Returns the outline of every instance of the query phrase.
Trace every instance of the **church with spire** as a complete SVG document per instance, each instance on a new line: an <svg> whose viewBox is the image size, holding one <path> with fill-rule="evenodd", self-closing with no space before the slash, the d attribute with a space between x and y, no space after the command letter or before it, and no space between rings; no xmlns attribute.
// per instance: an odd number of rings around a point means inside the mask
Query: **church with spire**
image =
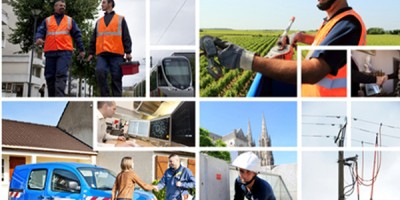
<svg viewBox="0 0 400 200"><path fill-rule="evenodd" d="M247 134L245 134L241 128L232 130L234 131L222 137L212 133L210 133L210 137L214 140L220 139L229 147L256 147L256 145L251 128L251 124L249 119L247 130ZM258 147L271 147L271 138L268 132L265 119L264 114L262 115L261 132L260 137L258 140ZM272 151L255 151L254 153L258 155L261 160L261 166L274 166L274 159Z"/></svg>

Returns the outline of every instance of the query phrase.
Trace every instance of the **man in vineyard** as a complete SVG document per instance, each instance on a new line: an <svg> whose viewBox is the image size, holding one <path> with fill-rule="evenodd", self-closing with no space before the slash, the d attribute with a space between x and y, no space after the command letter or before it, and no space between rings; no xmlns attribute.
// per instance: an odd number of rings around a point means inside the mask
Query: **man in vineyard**
<svg viewBox="0 0 400 200"><path fill-rule="evenodd" d="M317 6L321 10L326 12L327 16L316 35L312 35L301 32L291 35L290 45L295 46L297 42L308 44L315 46L324 45L365 45L366 29L361 17L348 5L346 0L319 0ZM333 96L346 97L346 51L332 50L315 50L308 53L307 59L302 61L302 96ZM216 39L215 44L222 49L218 55L219 60L222 65L228 68L242 68L246 70L253 70L273 79L295 84L297 75L297 61L291 60L282 60L265 58L261 57L234 44ZM283 39L282 46L287 45Z"/></svg>

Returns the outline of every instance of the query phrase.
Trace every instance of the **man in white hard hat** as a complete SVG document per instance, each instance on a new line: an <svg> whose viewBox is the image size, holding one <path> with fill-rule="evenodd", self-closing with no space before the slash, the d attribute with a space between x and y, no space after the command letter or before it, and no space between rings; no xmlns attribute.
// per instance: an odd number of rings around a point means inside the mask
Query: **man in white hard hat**
<svg viewBox="0 0 400 200"><path fill-rule="evenodd" d="M244 200L245 198L249 200L274 200L276 199L273 192L272 188L269 183L262 179L257 176L260 170L261 164L261 160L252 152L247 152L239 155L232 163L232 165L238 168L239 172L239 177L235 181L235 191L234 200Z"/></svg>

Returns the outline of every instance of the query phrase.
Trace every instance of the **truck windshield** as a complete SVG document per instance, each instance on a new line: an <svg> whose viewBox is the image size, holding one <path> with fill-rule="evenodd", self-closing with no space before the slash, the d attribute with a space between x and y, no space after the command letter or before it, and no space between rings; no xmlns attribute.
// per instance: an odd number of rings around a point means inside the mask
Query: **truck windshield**
<svg viewBox="0 0 400 200"><path fill-rule="evenodd" d="M111 190L115 181L116 177L114 173L106 169L98 168L78 168L78 169L85 179L85 180L90 187L94 189L103 190Z"/></svg>

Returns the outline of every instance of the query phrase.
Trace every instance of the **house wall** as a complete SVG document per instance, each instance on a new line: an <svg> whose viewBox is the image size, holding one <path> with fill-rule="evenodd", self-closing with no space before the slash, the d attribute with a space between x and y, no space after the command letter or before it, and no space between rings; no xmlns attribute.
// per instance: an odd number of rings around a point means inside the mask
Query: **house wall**
<svg viewBox="0 0 400 200"><path fill-rule="evenodd" d="M93 147L93 102L74 102L70 101L64 111L64 112L59 121L57 127L71 134L83 142L92 147Z"/></svg>

